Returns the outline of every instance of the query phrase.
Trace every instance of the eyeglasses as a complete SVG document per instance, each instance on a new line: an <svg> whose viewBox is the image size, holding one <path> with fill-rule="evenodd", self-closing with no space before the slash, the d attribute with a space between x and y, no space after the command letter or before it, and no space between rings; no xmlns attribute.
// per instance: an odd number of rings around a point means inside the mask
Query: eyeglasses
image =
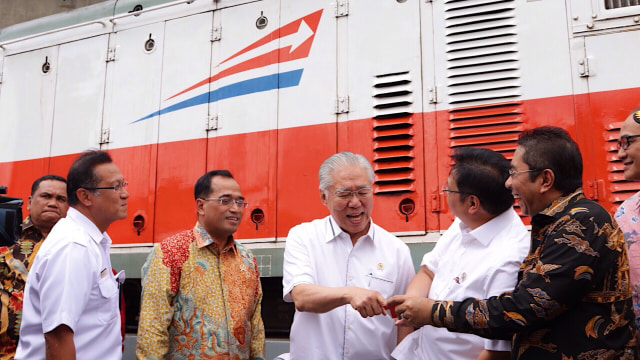
<svg viewBox="0 0 640 360"><path fill-rule="evenodd" d="M520 173L533 172L539 171L537 169L519 170L515 170L511 169L508 171L509 175L509 176L513 176Z"/></svg>
<svg viewBox="0 0 640 360"><path fill-rule="evenodd" d="M209 201L215 201L219 202L219 205L224 206L232 206L232 204L234 204L239 208L247 208L248 206L248 202L246 202L242 199L238 199L234 200L234 199L226 197L222 197L220 198L201 198L202 200Z"/></svg>
<svg viewBox="0 0 640 360"><path fill-rule="evenodd" d="M336 191L335 191L334 195L340 199L343 200L347 200L351 199L354 194L359 198L365 198L371 195L372 193L372 188L367 186L360 188L356 190L340 189Z"/></svg>
<svg viewBox="0 0 640 360"><path fill-rule="evenodd" d="M119 183L113 186L103 187L80 187L82 188L93 191L97 190L106 189L111 189L116 191L117 192L126 191L128 187L128 182L126 181L121 182L123 183Z"/></svg>
<svg viewBox="0 0 640 360"><path fill-rule="evenodd" d="M465 192L457 190L450 190L448 187L448 183L446 182L442 185L441 190L443 192L456 193L460 194L469 195L475 195L475 194L467 192Z"/></svg>
<svg viewBox="0 0 640 360"><path fill-rule="evenodd" d="M635 138L640 137L640 135L622 135L618 141L617 140L618 149L627 150L632 142L628 141Z"/></svg>

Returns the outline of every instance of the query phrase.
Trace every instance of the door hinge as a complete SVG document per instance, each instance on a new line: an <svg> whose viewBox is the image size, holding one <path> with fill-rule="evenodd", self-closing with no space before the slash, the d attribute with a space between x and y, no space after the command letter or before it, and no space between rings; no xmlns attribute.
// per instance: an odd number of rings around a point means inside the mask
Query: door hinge
<svg viewBox="0 0 640 360"><path fill-rule="evenodd" d="M590 66L592 61L587 57L586 57L579 60L578 61L578 68L579 76L582 77L587 77L591 76L591 71Z"/></svg>
<svg viewBox="0 0 640 360"><path fill-rule="evenodd" d="M220 116L221 115L217 114L215 115L211 115L207 117L207 122L206 131L211 131L218 130L219 128L219 124Z"/></svg>
<svg viewBox="0 0 640 360"><path fill-rule="evenodd" d="M349 97L347 96L345 97L338 97L335 102L335 106L334 111L336 114L347 113L349 112Z"/></svg>
<svg viewBox="0 0 640 360"><path fill-rule="evenodd" d="M437 86L433 85L435 86L429 88L428 91L428 97L429 103L434 104L438 102L437 92Z"/></svg>
<svg viewBox="0 0 640 360"><path fill-rule="evenodd" d="M213 27L211 31L211 37L210 41L213 42L222 40L221 39L221 27Z"/></svg>
<svg viewBox="0 0 640 360"><path fill-rule="evenodd" d="M110 129L103 129L101 132L99 142L100 146L101 145L105 144L110 143Z"/></svg>
<svg viewBox="0 0 640 360"><path fill-rule="evenodd" d="M342 0L344 1L337 1L335 4L335 17L337 17L348 16L349 12L349 2L346 0Z"/></svg>
<svg viewBox="0 0 640 360"><path fill-rule="evenodd" d="M586 186L583 187L584 195L589 199L593 200L598 201L601 196L604 196L604 180L600 179L596 180L591 180L586 182Z"/></svg>
<svg viewBox="0 0 640 360"><path fill-rule="evenodd" d="M116 53L117 47L109 47L108 50L106 62L116 61Z"/></svg>
<svg viewBox="0 0 640 360"><path fill-rule="evenodd" d="M441 210L441 196L439 191L436 191L431 194L431 212L440 212Z"/></svg>

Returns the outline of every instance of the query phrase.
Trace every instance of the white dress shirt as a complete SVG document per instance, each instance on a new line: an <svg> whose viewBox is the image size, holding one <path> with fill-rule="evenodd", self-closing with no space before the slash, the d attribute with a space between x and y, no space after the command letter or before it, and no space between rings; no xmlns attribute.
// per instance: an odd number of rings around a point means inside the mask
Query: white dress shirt
<svg viewBox="0 0 640 360"><path fill-rule="evenodd" d="M435 274L428 297L435 300L449 300L458 301L471 297L485 299L514 289L520 265L528 253L530 245L530 234L515 211L511 208L476 229L471 229L456 218L454 222L437 243L432 251L424 255L422 264ZM483 349L499 351L511 351L510 341L487 340L474 335L450 332L445 328L438 328L430 326L424 326L405 338L392 354L395 359L402 360L409 359L454 360L475 360Z"/></svg>
<svg viewBox="0 0 640 360"><path fill-rule="evenodd" d="M292 302L291 291L298 284L314 284L329 287L352 286L378 290L384 298L404 293L415 272L408 247L400 240L372 222L367 234L358 239L354 247L348 234L343 232L332 217L327 217L298 225L291 229L286 242L283 269L283 297L285 301ZM344 305L322 314L296 311L290 334L290 355L292 360L335 359L373 360L378 359L389 359L397 340L397 332L392 317L380 315L363 319L351 306Z"/></svg>
<svg viewBox="0 0 640 360"><path fill-rule="evenodd" d="M37 254L27 279L24 295L23 314L20 332L20 337L15 360L45 359L45 345L44 334L63 324L67 325L74 333L73 337L77 359L119 360L122 356L120 324L118 305L118 287L112 272L109 255L111 240L106 233L101 233L89 219L73 208L69 208L66 218L61 219L53 228Z"/></svg>

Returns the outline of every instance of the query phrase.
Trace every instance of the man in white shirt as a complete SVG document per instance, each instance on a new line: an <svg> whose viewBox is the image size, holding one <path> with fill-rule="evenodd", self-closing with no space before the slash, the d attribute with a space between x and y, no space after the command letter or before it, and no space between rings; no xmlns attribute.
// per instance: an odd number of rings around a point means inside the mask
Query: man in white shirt
<svg viewBox="0 0 640 360"><path fill-rule="evenodd" d="M399 339L410 332L411 328L404 327L397 331L392 318L384 313L385 299L395 294L402 294L415 272L408 247L394 236L372 222L370 216L373 205L373 185L374 174L370 164L364 156L343 151L324 160L319 171L320 200L331 211L329 216L296 226L290 230L286 243L283 268L283 300L295 303L296 311L290 334L290 356L291 360L336 359L390 359L390 353Z"/></svg>
<svg viewBox="0 0 640 360"><path fill-rule="evenodd" d="M105 151L89 151L80 155L71 166L67 178L67 188L69 209L66 218L62 219L55 225L36 256L26 283L20 338L15 359L99 359L103 360L122 359L119 309L118 305L118 285L111 269L109 254L111 240L105 231L113 221L126 218L127 212L127 184L118 168Z"/></svg>
<svg viewBox="0 0 640 360"><path fill-rule="evenodd" d="M449 208L456 218L454 222L439 240L432 251L424 255L421 268L408 286L407 295L443 299L462 300L469 297L487 298L513 289L516 283L519 267L529 250L529 233L512 206L514 199L510 190L503 185L509 174L509 162L500 154L489 149L471 148L459 148L452 155L453 165L448 179L442 189L446 195ZM392 353L393 358L400 360L418 359L467 360L510 359L510 341L488 340L475 335L450 332L446 329L424 326L405 338Z"/></svg>

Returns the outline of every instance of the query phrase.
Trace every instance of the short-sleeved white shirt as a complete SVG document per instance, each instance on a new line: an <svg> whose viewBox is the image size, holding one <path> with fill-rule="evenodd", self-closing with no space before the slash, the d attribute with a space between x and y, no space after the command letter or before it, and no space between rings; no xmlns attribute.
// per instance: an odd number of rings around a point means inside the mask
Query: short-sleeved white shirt
<svg viewBox="0 0 640 360"><path fill-rule="evenodd" d="M106 233L101 233L95 225L81 213L70 207L66 218L60 219L50 233L37 254L27 279L24 293L23 314L20 332L20 338L15 359L22 360L45 359L45 345L44 334L63 324L72 329L77 359L94 359L109 360L122 358L120 323L118 304L118 287L112 272L109 255L111 240Z"/></svg>
<svg viewBox="0 0 640 360"><path fill-rule="evenodd" d="M292 302L290 293L295 286L301 284L314 284L329 287L352 286L378 290L384 298L404 293L415 272L408 247L397 238L372 222L368 232L353 245L348 234L343 232L332 217L327 217L298 225L291 229L286 242L283 269L283 297L285 301ZM336 308L326 313L296 312L290 332L290 355L292 360L335 359L373 360L378 359L389 359L397 340L397 332L392 317L380 315L363 319L351 306L345 305Z"/></svg>
<svg viewBox="0 0 640 360"><path fill-rule="evenodd" d="M476 229L471 229L456 218L454 222L437 243L432 251L424 255L422 264L434 273L434 278L428 295L430 299L459 301L471 297L485 299L514 289L520 265L528 253L530 246L530 234L515 211L511 208ZM475 360L483 349L499 351L511 351L510 341L487 340L474 335L450 332L445 328L438 328L430 326L425 326L406 337L393 352L393 357L398 360L413 359L466 360Z"/></svg>

